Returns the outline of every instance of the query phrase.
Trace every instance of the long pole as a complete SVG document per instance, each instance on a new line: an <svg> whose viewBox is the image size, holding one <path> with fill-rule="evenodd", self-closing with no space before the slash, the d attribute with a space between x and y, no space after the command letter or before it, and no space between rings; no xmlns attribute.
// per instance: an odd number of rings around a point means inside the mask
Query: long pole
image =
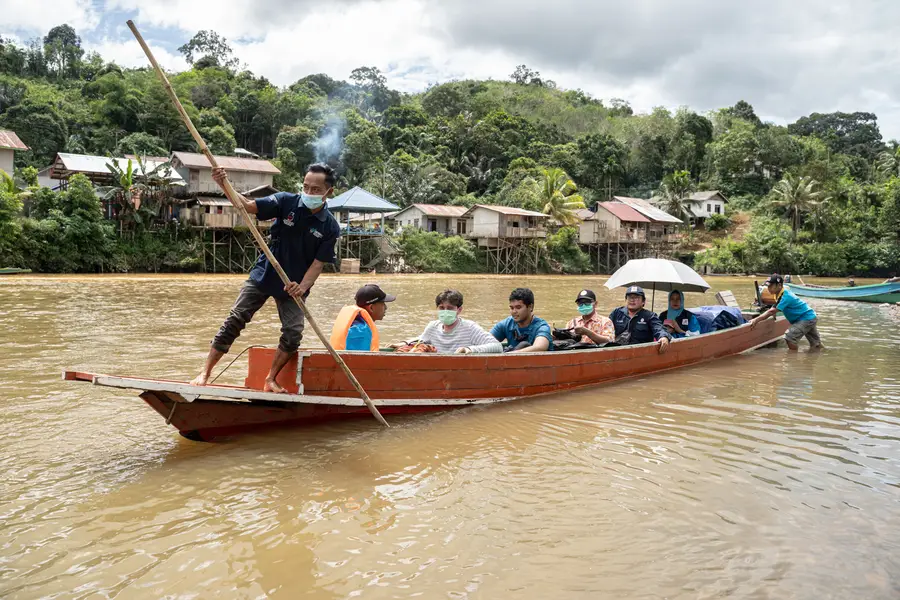
<svg viewBox="0 0 900 600"><path fill-rule="evenodd" d="M128 19L127 24L148 58L161 81L168 95L194 139L214 169L218 167L216 160L189 117L161 68L133 22ZM390 427L352 372L327 339L316 323L301 297L295 297L294 300L301 309L306 319L335 361L340 366L351 383L357 391L374 417L384 426ZM290 282L289 278L269 248L265 240L252 221L229 180L225 179L222 185L223 191L247 224L257 243L286 286Z"/></svg>

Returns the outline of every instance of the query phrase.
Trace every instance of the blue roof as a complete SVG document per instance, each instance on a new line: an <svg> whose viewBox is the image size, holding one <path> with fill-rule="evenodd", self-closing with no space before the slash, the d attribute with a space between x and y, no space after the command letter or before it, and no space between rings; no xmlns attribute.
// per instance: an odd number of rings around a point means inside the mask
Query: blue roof
<svg viewBox="0 0 900 600"><path fill-rule="evenodd" d="M392 211L399 210L400 207L358 187L355 187L350 190L328 201L327 205L330 211L350 211L358 213L366 213Z"/></svg>

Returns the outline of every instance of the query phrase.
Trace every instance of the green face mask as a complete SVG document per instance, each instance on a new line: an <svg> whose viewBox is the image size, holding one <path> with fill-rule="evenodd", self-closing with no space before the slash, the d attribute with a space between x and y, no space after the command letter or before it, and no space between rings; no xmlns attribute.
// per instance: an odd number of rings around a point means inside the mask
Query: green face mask
<svg viewBox="0 0 900 600"><path fill-rule="evenodd" d="M449 326L456 322L458 315L456 310L438 310L438 319L444 326Z"/></svg>
<svg viewBox="0 0 900 600"><path fill-rule="evenodd" d="M594 310L593 304L578 304L577 309L580 314L584 316L589 316Z"/></svg>

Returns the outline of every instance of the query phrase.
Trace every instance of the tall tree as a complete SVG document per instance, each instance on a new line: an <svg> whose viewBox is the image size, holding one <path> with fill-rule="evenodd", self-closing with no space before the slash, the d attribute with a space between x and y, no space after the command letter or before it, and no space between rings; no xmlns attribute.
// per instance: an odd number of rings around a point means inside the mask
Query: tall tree
<svg viewBox="0 0 900 600"><path fill-rule="evenodd" d="M859 156L868 160L874 159L884 148L875 113L857 112L851 113L835 112L826 114L816 113L803 117L788 126L789 131L797 135L818 137L827 143L832 151Z"/></svg>
<svg viewBox="0 0 900 600"><path fill-rule="evenodd" d="M201 30L186 43L177 49L189 64L196 65L202 60L201 66L221 66L226 68L235 69L239 67L240 63L239 59L234 56L233 51L226 38L211 30Z"/></svg>
<svg viewBox="0 0 900 600"><path fill-rule="evenodd" d="M81 39L72 27L66 24L53 27L44 38L44 52L48 66L55 72L58 79L70 76L77 76L79 64L84 52L81 46Z"/></svg>
<svg viewBox="0 0 900 600"><path fill-rule="evenodd" d="M818 182L808 177L796 177L788 173L772 190L773 198L772 205L783 208L790 217L795 238L800 227L802 215L813 211L819 203L824 200L825 193L818 189Z"/></svg>
<svg viewBox="0 0 900 600"><path fill-rule="evenodd" d="M664 210L670 214L684 221L688 219L689 217L685 201L693 189L693 182L688 171L676 171L665 176L659 190L659 194L663 201Z"/></svg>
<svg viewBox="0 0 900 600"><path fill-rule="evenodd" d="M582 196L577 193L577 186L561 168L543 169L543 177L540 198L543 205L542 212L564 225L573 225L579 221L575 211L586 207Z"/></svg>

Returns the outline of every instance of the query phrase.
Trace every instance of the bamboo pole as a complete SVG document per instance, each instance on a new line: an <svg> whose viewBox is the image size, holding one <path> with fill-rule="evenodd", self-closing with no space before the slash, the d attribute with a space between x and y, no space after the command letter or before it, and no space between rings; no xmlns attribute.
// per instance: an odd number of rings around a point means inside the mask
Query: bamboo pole
<svg viewBox="0 0 900 600"><path fill-rule="evenodd" d="M167 78L132 20L128 20L127 24L145 53L162 83L168 95L194 139L213 167L218 167L214 157L183 107ZM321 331L301 297L295 297L296 304L300 307L308 322L333 358L341 368L374 417L385 427L390 427L352 372ZM290 283L289 278L269 248L265 240L252 221L233 187L227 178L221 187L233 205L247 224L256 241L272 266L286 285Z"/></svg>

